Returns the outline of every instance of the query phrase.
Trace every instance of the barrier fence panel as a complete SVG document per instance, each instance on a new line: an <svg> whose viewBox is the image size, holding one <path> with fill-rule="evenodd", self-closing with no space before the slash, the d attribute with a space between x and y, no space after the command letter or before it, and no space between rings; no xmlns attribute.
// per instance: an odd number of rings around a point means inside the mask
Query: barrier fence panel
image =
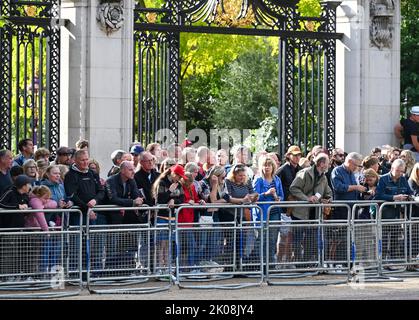
<svg viewBox="0 0 419 320"><path fill-rule="evenodd" d="M262 285L263 280L263 227L262 222L255 222L249 220L251 210L261 210L258 206L253 204L245 205L224 205L208 204L206 205L183 205L176 209L176 221L175 225L176 239L176 282L180 288L237 289L252 286ZM184 222L184 215L191 214L200 211L199 223ZM208 284L215 281L216 283Z"/></svg>
<svg viewBox="0 0 419 320"><path fill-rule="evenodd" d="M131 207L127 208L117 207L112 208L96 207L92 209L97 215L109 215L132 214L143 217L144 223L135 224L97 225L87 224L86 244L87 252L87 286L89 291L93 293L105 294L121 293L125 294L136 293L151 293L166 290L170 288L172 281L171 254L170 244L172 240L171 235L170 209L166 207L144 207ZM168 219L163 224L158 218L161 212L167 213ZM164 241L166 246L162 245Z"/></svg>
<svg viewBox="0 0 419 320"><path fill-rule="evenodd" d="M419 209L415 208L416 204L412 204L412 210L410 218L409 233L409 241L410 245L409 248L408 257L409 265L411 266L411 270L418 271L419 271L419 217L414 216L416 215L415 209L419 211Z"/></svg>
<svg viewBox="0 0 419 320"><path fill-rule="evenodd" d="M269 285L314 285L346 283L345 274L349 274L350 260L350 206L342 203L315 204L304 202L284 202L282 203L272 203L268 210L266 225L266 240L265 244L266 252L266 280ZM287 209L292 211L296 208L305 208L309 211L314 210L315 215L308 220L291 219L288 215L286 220L284 216ZM324 208L342 208L346 214L347 219L339 220L324 220L323 215ZM270 221L271 211L277 208L282 208L283 221ZM272 255L272 249L271 234L278 235L278 247L276 251L276 257ZM291 281L284 281L284 279L295 279ZM304 279L312 276L310 280Z"/></svg>
<svg viewBox="0 0 419 320"><path fill-rule="evenodd" d="M384 280L386 279L379 275L379 242L378 219L379 204L376 202L361 202L353 205L352 210L351 237L351 258L352 266L349 280L353 282L376 280L380 279Z"/></svg>
<svg viewBox="0 0 419 320"><path fill-rule="evenodd" d="M48 231L33 228L11 229L0 229L0 298L14 299L25 298L53 298L77 295L82 291L81 249L78 244L82 241L81 224L71 230L67 223L69 216L74 216L81 222L82 213L76 209L49 209L47 210L1 210L0 214L24 214L28 217L42 211L47 216L54 216L55 226L50 227Z"/></svg>
<svg viewBox="0 0 419 320"><path fill-rule="evenodd" d="M418 243L419 235L418 219L419 213L418 201L405 201L401 202L393 202L385 203L380 209L379 215L380 219L379 226L380 224L380 274L394 274L398 277L414 277L418 276L419 260L419 247Z"/></svg>
<svg viewBox="0 0 419 320"><path fill-rule="evenodd" d="M413 202L387 202L382 204L379 210L379 251L380 275L387 273L398 273L406 270L408 263L408 250L409 244L408 229L410 228L409 213L409 206Z"/></svg>

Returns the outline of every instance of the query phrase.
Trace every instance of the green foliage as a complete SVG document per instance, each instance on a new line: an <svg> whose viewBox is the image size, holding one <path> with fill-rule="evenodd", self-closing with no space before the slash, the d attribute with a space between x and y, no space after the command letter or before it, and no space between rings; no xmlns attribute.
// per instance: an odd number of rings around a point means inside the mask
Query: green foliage
<svg viewBox="0 0 419 320"><path fill-rule="evenodd" d="M217 68L221 67L237 59L243 53L250 50L256 50L263 47L264 43L261 38L236 35L223 35L213 34L215 35L201 34L186 33L181 35L180 41L182 69L182 78L199 74L207 74L212 72Z"/></svg>
<svg viewBox="0 0 419 320"><path fill-rule="evenodd" d="M419 1L401 0L401 13L402 17L401 26L401 95L402 101L407 95L407 104L402 104L401 114L403 115L412 105L419 105L419 45L418 47L419 39Z"/></svg>
<svg viewBox="0 0 419 320"><path fill-rule="evenodd" d="M267 43L266 47L257 51L249 51L243 54L235 61L228 65L222 77L222 84L219 97L214 103L215 110L214 117L214 122L217 128L257 129L263 120L270 114L269 110L272 106L277 104L278 90L278 64L277 57L271 55L271 48Z"/></svg>
<svg viewBox="0 0 419 320"><path fill-rule="evenodd" d="M182 82L182 87L183 107L180 113L180 119L187 121L187 129L188 131L195 128L203 129L207 133L216 126L215 125L211 115L215 112L214 102L219 96L219 91L221 87L221 76L223 68L216 68L213 72L204 74L198 74L185 78Z"/></svg>
<svg viewBox="0 0 419 320"><path fill-rule="evenodd" d="M161 8L165 2L165 0L140 0L139 3L142 6L148 8Z"/></svg>
<svg viewBox="0 0 419 320"><path fill-rule="evenodd" d="M0 16L0 28L2 28L7 22L7 20L2 16Z"/></svg>
<svg viewBox="0 0 419 320"><path fill-rule="evenodd" d="M320 4L320 0L300 0L298 4L297 3L298 12L303 16L317 17L320 16L322 9Z"/></svg>

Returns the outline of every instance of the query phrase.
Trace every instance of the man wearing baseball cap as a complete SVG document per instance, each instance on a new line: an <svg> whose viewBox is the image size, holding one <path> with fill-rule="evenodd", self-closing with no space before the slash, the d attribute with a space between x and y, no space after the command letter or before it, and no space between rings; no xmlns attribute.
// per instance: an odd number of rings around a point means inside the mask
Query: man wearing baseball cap
<svg viewBox="0 0 419 320"><path fill-rule="evenodd" d="M134 168L137 168L137 166L139 162L139 157L141 153L145 151L145 150L142 146L137 144L138 145L133 145L130 150L130 154L133 156Z"/></svg>
<svg viewBox="0 0 419 320"><path fill-rule="evenodd" d="M419 131L419 106L413 106L410 110L410 117L407 119L403 119L394 127L394 131L395 135L399 140L402 145L403 143L403 149L410 150L415 153L416 161L419 161L419 143L418 139Z"/></svg>

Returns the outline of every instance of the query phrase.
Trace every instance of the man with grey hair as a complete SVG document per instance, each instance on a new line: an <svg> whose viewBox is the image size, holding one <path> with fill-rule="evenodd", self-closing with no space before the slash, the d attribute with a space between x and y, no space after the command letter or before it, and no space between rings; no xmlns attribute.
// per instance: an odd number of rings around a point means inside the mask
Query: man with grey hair
<svg viewBox="0 0 419 320"><path fill-rule="evenodd" d="M135 173L134 178L136 182L138 188L143 195L144 199L144 203L150 206L155 206L155 200L152 195L152 186L159 176L159 172L155 168L155 164L156 160L155 156L148 151L145 151L140 154L139 159L140 169Z"/></svg>
<svg viewBox="0 0 419 320"><path fill-rule="evenodd" d="M366 187L358 184L355 174L357 172L362 168L362 163L363 157L359 153L353 152L348 154L343 164L334 168L331 174L331 181L335 200L355 201L359 199L359 192L366 192ZM337 227L331 230L330 236L329 241L330 239L329 259L333 261L345 261L346 259L345 249L346 245L345 241L347 229ZM344 207L335 207L331 214L331 220L345 220L350 219L351 211Z"/></svg>
<svg viewBox="0 0 419 320"><path fill-rule="evenodd" d="M124 161L128 161L132 159L131 155L127 152L123 150L114 150L111 155L111 159L113 163L113 165L109 171L107 175L107 177L109 177L116 174L120 172L120 164Z"/></svg>
<svg viewBox="0 0 419 320"><path fill-rule="evenodd" d="M299 201L307 201L311 203L319 203L321 199L326 199L328 200L332 198L332 191L328 185L325 173L328 169L329 163L329 159L328 155L324 153L320 153L315 157L313 166L304 169L298 172L290 187L290 193ZM304 220L309 219L309 208L297 208L293 210L293 214L296 218Z"/></svg>
<svg viewBox="0 0 419 320"><path fill-rule="evenodd" d="M342 165L338 166L332 170L331 177L332 186L334 193L334 200L348 200L352 201L357 200L360 192L366 192L366 187L358 184L356 178L354 174L362 168L362 163L363 157L359 153L353 152L347 155L345 161ZM337 219L347 219L348 211L344 208L335 208L332 218Z"/></svg>
<svg viewBox="0 0 419 320"><path fill-rule="evenodd" d="M329 165L329 159L328 155L324 153L319 153L314 159L314 164L310 167L303 169L298 172L289 189L291 195L296 198L297 201L307 201L311 203L329 202L332 197L332 191L329 186L325 173L327 172ZM316 235L313 228L300 228L295 231L294 237L298 248L303 247L303 261L309 261L315 259L317 254ZM312 220L316 218L315 214L316 212L315 208L299 207L292 209L293 220ZM301 255L299 252L297 258Z"/></svg>
<svg viewBox="0 0 419 320"><path fill-rule="evenodd" d="M406 201L413 193L404 174L405 169L405 165L404 161L400 159L397 159L393 161L390 172L380 177L377 187L375 199L380 200L384 200L388 202ZM390 259L395 258L399 255L397 252L400 248L398 244L398 238L402 231L400 227L396 225L390 226L383 225L382 230L383 237L382 242L383 259ZM392 206L384 206L382 212L382 219L400 219L400 215L402 207L401 205L396 205Z"/></svg>
<svg viewBox="0 0 419 320"><path fill-rule="evenodd" d="M390 172L380 177L377 187L375 199L380 200L384 200L388 202L397 201L406 201L413 193L404 174L405 169L405 165L404 161L400 159L397 159L393 161ZM400 217L400 206L389 206L383 208L383 219L396 219Z"/></svg>

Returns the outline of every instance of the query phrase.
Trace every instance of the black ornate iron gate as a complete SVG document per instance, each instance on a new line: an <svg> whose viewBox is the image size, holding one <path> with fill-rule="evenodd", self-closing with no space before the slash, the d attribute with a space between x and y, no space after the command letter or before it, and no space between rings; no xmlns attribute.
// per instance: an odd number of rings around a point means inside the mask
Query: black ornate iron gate
<svg viewBox="0 0 419 320"><path fill-rule="evenodd" d="M318 17L303 17L298 14L297 7L298 0L241 0L241 10L236 20L251 17L251 25L243 27L231 27L219 25L216 17L224 12L224 3L228 0L167 0L162 8L145 8L137 4L135 10L134 29L135 45L135 94L133 110L133 134L135 139L145 144L156 139L155 135L158 130L168 128L176 138L179 100L179 73L180 68L179 45L179 33L184 32L234 34L264 36L275 36L280 38L279 95L279 116L278 122L279 150L282 155L289 146L295 144L307 150L318 144L324 145L331 150L335 144L335 82L336 40L341 38L342 34L336 33L336 9L341 2L331 1L322 3L322 15Z"/></svg>
<svg viewBox="0 0 419 320"><path fill-rule="evenodd" d="M0 12L6 22L0 30L0 147L17 151L17 144L20 139L29 138L33 140L34 145L48 147L54 154L59 145L60 51L60 29L59 16L60 0L39 0L35 1L21 0L1 0L0 5Z"/></svg>

